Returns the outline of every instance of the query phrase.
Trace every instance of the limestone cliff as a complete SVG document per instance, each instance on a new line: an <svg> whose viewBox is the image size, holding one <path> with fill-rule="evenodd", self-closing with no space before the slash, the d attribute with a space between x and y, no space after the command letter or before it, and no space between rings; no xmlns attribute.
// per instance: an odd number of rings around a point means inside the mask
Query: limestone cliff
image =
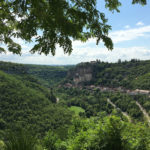
<svg viewBox="0 0 150 150"><path fill-rule="evenodd" d="M87 83L91 81L93 77L93 66L89 63L81 63L79 64L73 69L68 72L68 76L71 80L73 83L73 84L78 85L78 84Z"/></svg>

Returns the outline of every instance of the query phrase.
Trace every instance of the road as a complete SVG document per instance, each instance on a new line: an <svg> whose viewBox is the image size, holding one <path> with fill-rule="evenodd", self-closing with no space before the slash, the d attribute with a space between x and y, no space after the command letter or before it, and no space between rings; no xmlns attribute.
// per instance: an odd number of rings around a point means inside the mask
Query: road
<svg viewBox="0 0 150 150"><path fill-rule="evenodd" d="M136 105L139 107L143 114L146 119L147 119L148 123L150 123L150 118L148 114L144 108L142 107L140 103L136 101Z"/></svg>
<svg viewBox="0 0 150 150"><path fill-rule="evenodd" d="M130 117L127 113L128 112L124 112L119 108L108 98L107 97L107 102L111 104L114 108L120 111L121 111L121 112L128 120L130 123L132 121Z"/></svg>

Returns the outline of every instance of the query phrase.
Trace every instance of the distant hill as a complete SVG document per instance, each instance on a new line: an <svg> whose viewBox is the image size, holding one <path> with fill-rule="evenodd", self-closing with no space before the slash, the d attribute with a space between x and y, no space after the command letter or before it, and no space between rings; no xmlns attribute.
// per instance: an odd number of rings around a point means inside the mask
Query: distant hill
<svg viewBox="0 0 150 150"><path fill-rule="evenodd" d="M149 60L145 61L142 61L133 59L130 61L125 61L123 62L119 61L116 63L110 63L97 61L93 62L81 63L76 66L76 67L71 69L68 73L67 80L64 82L69 83L76 85L96 85L108 87L122 87L128 89L139 89L150 90L150 62Z"/></svg>
<svg viewBox="0 0 150 150"><path fill-rule="evenodd" d="M67 73L68 70L74 66L69 65L67 66L57 66L39 65L30 65L22 64L7 62L0 61L0 70L5 72L5 73L17 75L29 75L41 82L44 86L48 87L52 87L61 81L66 77Z"/></svg>

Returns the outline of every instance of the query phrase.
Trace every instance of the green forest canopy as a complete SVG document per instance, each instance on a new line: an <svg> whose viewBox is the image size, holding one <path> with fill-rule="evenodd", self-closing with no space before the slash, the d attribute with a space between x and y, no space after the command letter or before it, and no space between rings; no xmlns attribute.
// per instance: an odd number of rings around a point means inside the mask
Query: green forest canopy
<svg viewBox="0 0 150 150"><path fill-rule="evenodd" d="M97 1L98 0L38 0L38 2L35 0L1 0L0 5L0 42L6 45L9 51L15 54L21 54L21 46L13 41L14 38L20 38L30 43L34 37L36 45L29 51L33 53L37 52L40 54L42 53L55 55L56 44L63 48L64 52L70 54L72 51L72 40L79 40L84 42L91 38L96 38L97 45L101 39L104 43L104 44L109 50L113 50L113 45L112 40L108 37L108 33L111 28L111 26L107 24L107 20L104 13L96 9ZM119 12L118 7L122 5L119 0L105 0L105 7L111 11L115 11ZM146 5L146 0L132 0L132 4L139 3L143 5ZM0 52L6 52L6 48L0 47ZM38 34L40 30L41 34Z"/></svg>
<svg viewBox="0 0 150 150"><path fill-rule="evenodd" d="M82 149L95 150L150 150L150 130L148 121L135 103L139 102L146 112L150 115L150 100L149 95L129 95L122 93L115 93L101 92L98 90L91 91L86 89L78 89L80 88L69 89L59 86L53 90L55 95L60 99L59 103L52 102L52 91L48 88L43 86L43 84L37 79L44 79L44 74L49 76L49 72L52 71L51 74L56 74L61 71L62 72L67 71L68 67L52 66L44 66L26 65L0 62L0 139L0 150L69 150L84 150ZM116 70L124 71L120 68L126 69L127 65L129 73L134 73L140 76L137 80L144 81L144 86L149 77L149 68L150 61L143 61L133 60L130 62L120 62L112 64L102 62L96 63L100 68L103 67L115 68L112 73L121 75L121 73ZM108 97L120 110L114 108L111 104L106 101ZM123 115L122 111L127 113L131 121ZM60 78L59 76L55 77L63 81L64 77ZM45 82L51 83L46 77ZM38 76L35 77L36 72L38 72Z"/></svg>

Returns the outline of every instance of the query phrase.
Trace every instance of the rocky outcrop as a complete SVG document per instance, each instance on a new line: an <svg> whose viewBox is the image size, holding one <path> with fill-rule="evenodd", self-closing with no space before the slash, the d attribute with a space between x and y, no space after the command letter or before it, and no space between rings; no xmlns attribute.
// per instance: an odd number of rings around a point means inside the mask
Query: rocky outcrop
<svg viewBox="0 0 150 150"><path fill-rule="evenodd" d="M92 80L93 76L93 67L90 63L88 64L83 63L78 65L74 68L75 69L69 71L68 75L68 79L69 77L72 81L74 85L78 85L84 83L90 82Z"/></svg>
<svg viewBox="0 0 150 150"><path fill-rule="evenodd" d="M83 69L78 69L73 78L73 81L76 85L81 83L84 82L88 82L92 80L92 72L90 68L85 68Z"/></svg>

